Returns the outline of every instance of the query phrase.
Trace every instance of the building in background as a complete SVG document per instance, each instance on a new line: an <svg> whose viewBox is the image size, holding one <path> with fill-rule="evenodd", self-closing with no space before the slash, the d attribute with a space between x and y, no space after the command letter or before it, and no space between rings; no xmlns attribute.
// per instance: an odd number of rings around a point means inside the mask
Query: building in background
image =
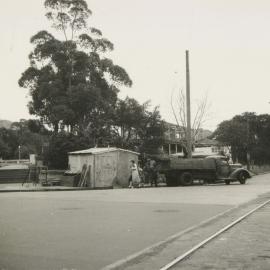
<svg viewBox="0 0 270 270"><path fill-rule="evenodd" d="M166 131L164 135L165 139L165 143L163 145L161 150L164 154L168 154L170 155L178 153L183 153L184 147L183 149L183 145L185 140L185 134L183 128L179 127L178 125L166 122L165 125ZM208 130L200 129L199 129L197 134L195 136L195 148L198 142L207 138L211 135L212 135L212 132Z"/></svg>

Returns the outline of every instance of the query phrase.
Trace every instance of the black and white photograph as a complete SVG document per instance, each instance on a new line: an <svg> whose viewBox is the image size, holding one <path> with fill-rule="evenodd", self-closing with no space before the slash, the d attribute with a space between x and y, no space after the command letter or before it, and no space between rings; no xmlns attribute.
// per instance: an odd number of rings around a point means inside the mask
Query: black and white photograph
<svg viewBox="0 0 270 270"><path fill-rule="evenodd" d="M1 41L0 47L0 270L228 270L270 270L270 264L270 36L270 2L265 0L44 0L1 1L0 16Z"/></svg>

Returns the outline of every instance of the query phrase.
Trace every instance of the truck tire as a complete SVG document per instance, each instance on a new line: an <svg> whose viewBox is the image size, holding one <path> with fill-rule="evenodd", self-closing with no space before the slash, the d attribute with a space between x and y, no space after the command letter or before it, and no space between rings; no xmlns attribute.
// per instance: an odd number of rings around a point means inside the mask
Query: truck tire
<svg viewBox="0 0 270 270"><path fill-rule="evenodd" d="M180 180L180 184L184 186L189 186L193 184L193 177L192 173L188 172L185 172L181 175Z"/></svg>
<svg viewBox="0 0 270 270"><path fill-rule="evenodd" d="M245 172L241 171L243 172L240 172L238 176L238 181L239 179L240 184L245 184L246 182L247 177Z"/></svg>

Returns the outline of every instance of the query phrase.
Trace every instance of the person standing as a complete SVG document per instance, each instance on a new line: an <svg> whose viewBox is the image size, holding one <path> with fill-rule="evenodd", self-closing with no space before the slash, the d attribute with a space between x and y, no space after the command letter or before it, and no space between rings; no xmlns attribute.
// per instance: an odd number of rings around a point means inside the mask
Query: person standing
<svg viewBox="0 0 270 270"><path fill-rule="evenodd" d="M143 182L150 184L151 184L151 174L150 165L150 161L149 157L146 161L145 166L143 168L144 179L145 181Z"/></svg>
<svg viewBox="0 0 270 270"><path fill-rule="evenodd" d="M142 162L139 161L138 164L137 169L138 167L138 172L140 180L140 182L139 187L143 187L145 183L145 177L144 172L142 166Z"/></svg>
<svg viewBox="0 0 270 270"><path fill-rule="evenodd" d="M151 186L154 186L154 184L156 188L157 186L157 180L158 176L157 171L157 165L155 160L150 160L150 164L151 180Z"/></svg>
<svg viewBox="0 0 270 270"><path fill-rule="evenodd" d="M137 165L134 160L131 160L130 171L131 169L131 175L129 183L129 187L131 188L135 186L139 186L140 182L140 178Z"/></svg>

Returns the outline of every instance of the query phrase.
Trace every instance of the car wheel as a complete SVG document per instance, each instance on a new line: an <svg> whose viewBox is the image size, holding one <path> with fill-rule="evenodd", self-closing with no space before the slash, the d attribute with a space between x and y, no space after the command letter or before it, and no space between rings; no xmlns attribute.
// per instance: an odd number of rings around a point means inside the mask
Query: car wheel
<svg viewBox="0 0 270 270"><path fill-rule="evenodd" d="M239 179L240 184L245 184L246 183L246 179L247 179L246 173L242 172L240 172L238 176L238 181Z"/></svg>
<svg viewBox="0 0 270 270"><path fill-rule="evenodd" d="M190 172L186 172L182 174L180 178L180 183L184 186L189 186L193 184L193 177L191 173Z"/></svg>

